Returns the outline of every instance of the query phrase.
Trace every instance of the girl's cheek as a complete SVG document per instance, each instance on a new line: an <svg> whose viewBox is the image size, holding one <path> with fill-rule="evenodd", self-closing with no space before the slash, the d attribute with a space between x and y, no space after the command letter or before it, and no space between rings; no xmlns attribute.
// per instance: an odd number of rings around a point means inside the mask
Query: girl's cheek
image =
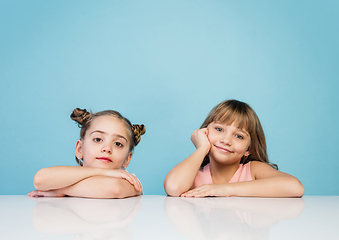
<svg viewBox="0 0 339 240"><path fill-rule="evenodd" d="M210 133L210 130L207 135L207 137L209 141L213 140L213 134Z"/></svg>

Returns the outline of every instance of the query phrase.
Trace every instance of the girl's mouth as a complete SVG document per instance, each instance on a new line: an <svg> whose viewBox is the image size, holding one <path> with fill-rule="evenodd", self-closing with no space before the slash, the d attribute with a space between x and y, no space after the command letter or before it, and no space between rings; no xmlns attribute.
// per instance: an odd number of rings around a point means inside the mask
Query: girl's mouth
<svg viewBox="0 0 339 240"><path fill-rule="evenodd" d="M218 146L214 146L220 151L226 153L231 153L233 152L229 150Z"/></svg>
<svg viewBox="0 0 339 240"><path fill-rule="evenodd" d="M98 157L100 158L96 158L99 160L105 162L112 162L112 160L106 157Z"/></svg>

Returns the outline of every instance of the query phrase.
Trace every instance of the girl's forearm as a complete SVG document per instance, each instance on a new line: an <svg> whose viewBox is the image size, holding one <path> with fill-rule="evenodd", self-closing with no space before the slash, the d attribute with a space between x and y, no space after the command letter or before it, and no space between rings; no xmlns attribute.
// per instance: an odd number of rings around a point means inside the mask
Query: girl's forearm
<svg viewBox="0 0 339 240"><path fill-rule="evenodd" d="M93 176L95 177L90 177L83 180L75 184L58 190L61 193L69 196L89 198L123 198L140 195L140 192L135 191L134 186L127 181L123 179L111 177L101 176Z"/></svg>
<svg viewBox="0 0 339 240"><path fill-rule="evenodd" d="M291 176L276 176L276 177L254 180L255 181L242 182L226 184L225 192L228 196L251 197L302 197L304 193L304 188L300 181L296 178Z"/></svg>
<svg viewBox="0 0 339 240"><path fill-rule="evenodd" d="M105 175L105 169L97 168L86 167L68 166L57 166L53 167L44 168L38 171L34 177L33 183L36 189L43 191L46 191L54 189L58 189L66 187L74 184L89 177L96 176Z"/></svg>
<svg viewBox="0 0 339 240"><path fill-rule="evenodd" d="M171 196L178 196L182 193L190 189L194 183L194 181L204 158L208 154L208 149L198 148L194 153L174 167L167 175L164 182L164 188L167 194Z"/></svg>

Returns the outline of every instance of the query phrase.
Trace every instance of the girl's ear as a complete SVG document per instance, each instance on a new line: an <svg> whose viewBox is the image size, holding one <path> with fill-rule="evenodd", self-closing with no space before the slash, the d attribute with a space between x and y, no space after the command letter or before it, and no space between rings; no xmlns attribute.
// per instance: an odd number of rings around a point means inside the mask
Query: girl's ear
<svg viewBox="0 0 339 240"><path fill-rule="evenodd" d="M81 140L79 140L76 142L75 149L75 155L78 159L82 159L83 158L82 149L82 144Z"/></svg>
<svg viewBox="0 0 339 240"><path fill-rule="evenodd" d="M129 153L127 157L122 166L123 168L127 168L129 164L133 154L134 153L130 152Z"/></svg>

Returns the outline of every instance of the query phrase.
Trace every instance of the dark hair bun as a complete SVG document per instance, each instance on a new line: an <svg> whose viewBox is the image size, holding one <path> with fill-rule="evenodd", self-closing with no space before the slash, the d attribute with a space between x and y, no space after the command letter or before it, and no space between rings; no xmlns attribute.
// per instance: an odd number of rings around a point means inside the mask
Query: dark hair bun
<svg viewBox="0 0 339 240"><path fill-rule="evenodd" d="M146 130L145 131L145 126L143 125L133 124L132 127L133 132L134 136L134 140L135 146L139 143L141 139L141 135L145 134Z"/></svg>
<svg viewBox="0 0 339 240"><path fill-rule="evenodd" d="M71 119L78 123L78 126L81 127L87 124L90 120L92 116L92 112L89 112L85 109L75 108L70 116Z"/></svg>

